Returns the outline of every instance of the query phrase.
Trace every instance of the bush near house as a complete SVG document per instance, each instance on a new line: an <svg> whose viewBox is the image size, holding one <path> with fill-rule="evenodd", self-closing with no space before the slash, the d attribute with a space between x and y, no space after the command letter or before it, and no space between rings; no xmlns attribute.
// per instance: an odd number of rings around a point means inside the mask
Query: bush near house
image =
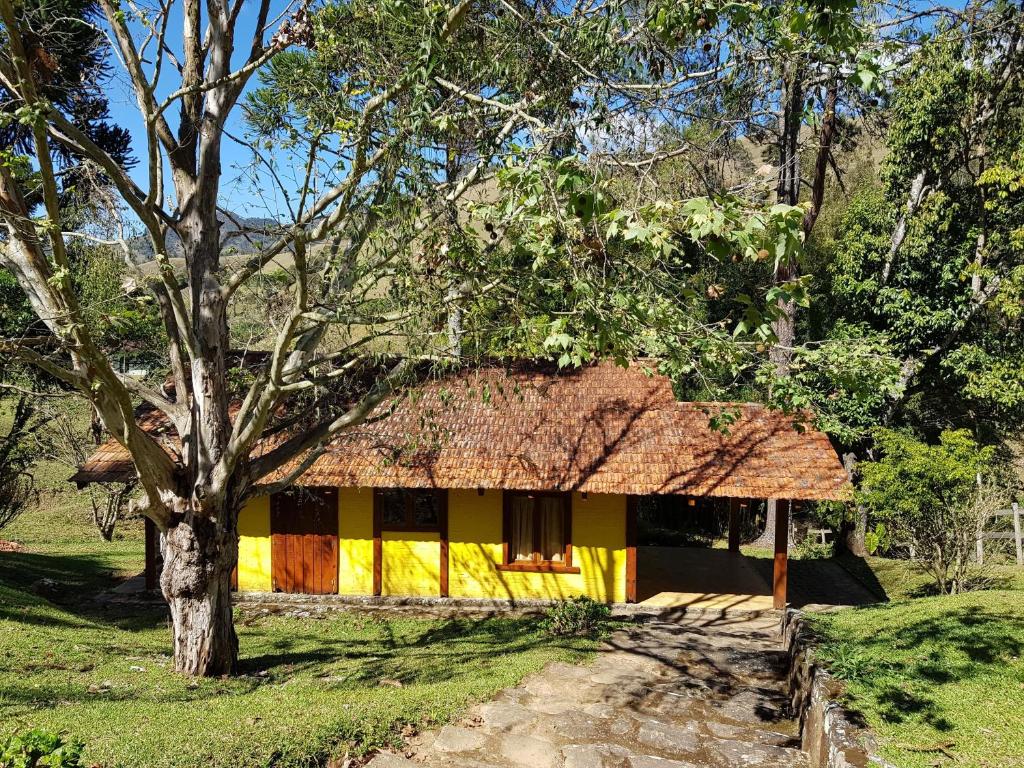
<svg viewBox="0 0 1024 768"><path fill-rule="evenodd" d="M1003 495L990 478L995 451L994 447L978 445L967 430L943 430L936 445L930 445L900 431L880 429L874 433L881 459L861 464L862 483L858 493L859 500L868 509L872 522L881 522L893 545L919 564L932 578L939 593L959 593L967 588L978 531L988 515L1004 503Z"/></svg>
<svg viewBox="0 0 1024 768"><path fill-rule="evenodd" d="M586 595L581 595L567 600L561 600L548 610L543 625L549 634L556 636L596 636L603 628L610 616L610 608L606 603L598 602Z"/></svg>

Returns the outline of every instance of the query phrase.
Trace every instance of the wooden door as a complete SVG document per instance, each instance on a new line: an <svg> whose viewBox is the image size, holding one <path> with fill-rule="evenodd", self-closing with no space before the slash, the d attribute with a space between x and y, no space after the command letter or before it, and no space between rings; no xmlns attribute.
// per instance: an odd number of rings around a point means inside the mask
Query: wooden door
<svg viewBox="0 0 1024 768"><path fill-rule="evenodd" d="M271 495L272 589L276 592L311 594L333 594L337 592L338 566L338 505L337 488L297 488L290 491Z"/></svg>

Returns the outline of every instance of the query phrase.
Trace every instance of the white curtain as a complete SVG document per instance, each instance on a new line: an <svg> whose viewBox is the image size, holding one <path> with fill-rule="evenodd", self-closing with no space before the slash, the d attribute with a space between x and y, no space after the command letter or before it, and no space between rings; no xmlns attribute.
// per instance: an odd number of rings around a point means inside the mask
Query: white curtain
<svg viewBox="0 0 1024 768"><path fill-rule="evenodd" d="M565 545L564 526L564 500L560 497L545 496L539 498L539 510L541 537L541 556L543 561L560 562L564 560Z"/></svg>
<svg viewBox="0 0 1024 768"><path fill-rule="evenodd" d="M513 559L517 561L533 561L533 504L534 500L525 496L514 496L511 501L512 533L511 545L513 554Z"/></svg>

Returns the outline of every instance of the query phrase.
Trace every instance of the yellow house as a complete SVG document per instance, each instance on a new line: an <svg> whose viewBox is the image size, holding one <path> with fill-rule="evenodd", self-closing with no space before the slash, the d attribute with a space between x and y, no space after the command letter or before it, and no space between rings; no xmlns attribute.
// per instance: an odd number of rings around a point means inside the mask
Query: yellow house
<svg viewBox="0 0 1024 768"><path fill-rule="evenodd" d="M787 505L800 500L843 498L848 494L848 479L827 437L812 428L795 429L792 417L754 404L677 402L668 379L641 368L599 364L563 374L526 367L477 370L426 384L383 407L367 422L340 435L289 491L249 499L239 515L237 589L244 592L283 592L363 596L508 600L551 600L583 594L610 603L637 601L637 508L646 498L678 496L693 504L712 504L730 519L729 550L738 551L738 514L751 499L775 499L779 504L773 589L775 605L785 604ZM111 471L114 446L102 448L73 479L85 483ZM714 429L711 417L727 413L728 429ZM154 534L149 551L153 566L158 555Z"/></svg>

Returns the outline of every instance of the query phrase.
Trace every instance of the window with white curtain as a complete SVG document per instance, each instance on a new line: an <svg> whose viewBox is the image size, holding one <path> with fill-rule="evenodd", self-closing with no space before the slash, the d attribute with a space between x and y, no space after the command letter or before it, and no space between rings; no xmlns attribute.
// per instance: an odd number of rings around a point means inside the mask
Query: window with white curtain
<svg viewBox="0 0 1024 768"><path fill-rule="evenodd" d="M506 537L509 547L509 562L514 563L544 563L565 566L569 540L568 521L570 502L568 494L539 494L517 493L508 495L508 527Z"/></svg>

